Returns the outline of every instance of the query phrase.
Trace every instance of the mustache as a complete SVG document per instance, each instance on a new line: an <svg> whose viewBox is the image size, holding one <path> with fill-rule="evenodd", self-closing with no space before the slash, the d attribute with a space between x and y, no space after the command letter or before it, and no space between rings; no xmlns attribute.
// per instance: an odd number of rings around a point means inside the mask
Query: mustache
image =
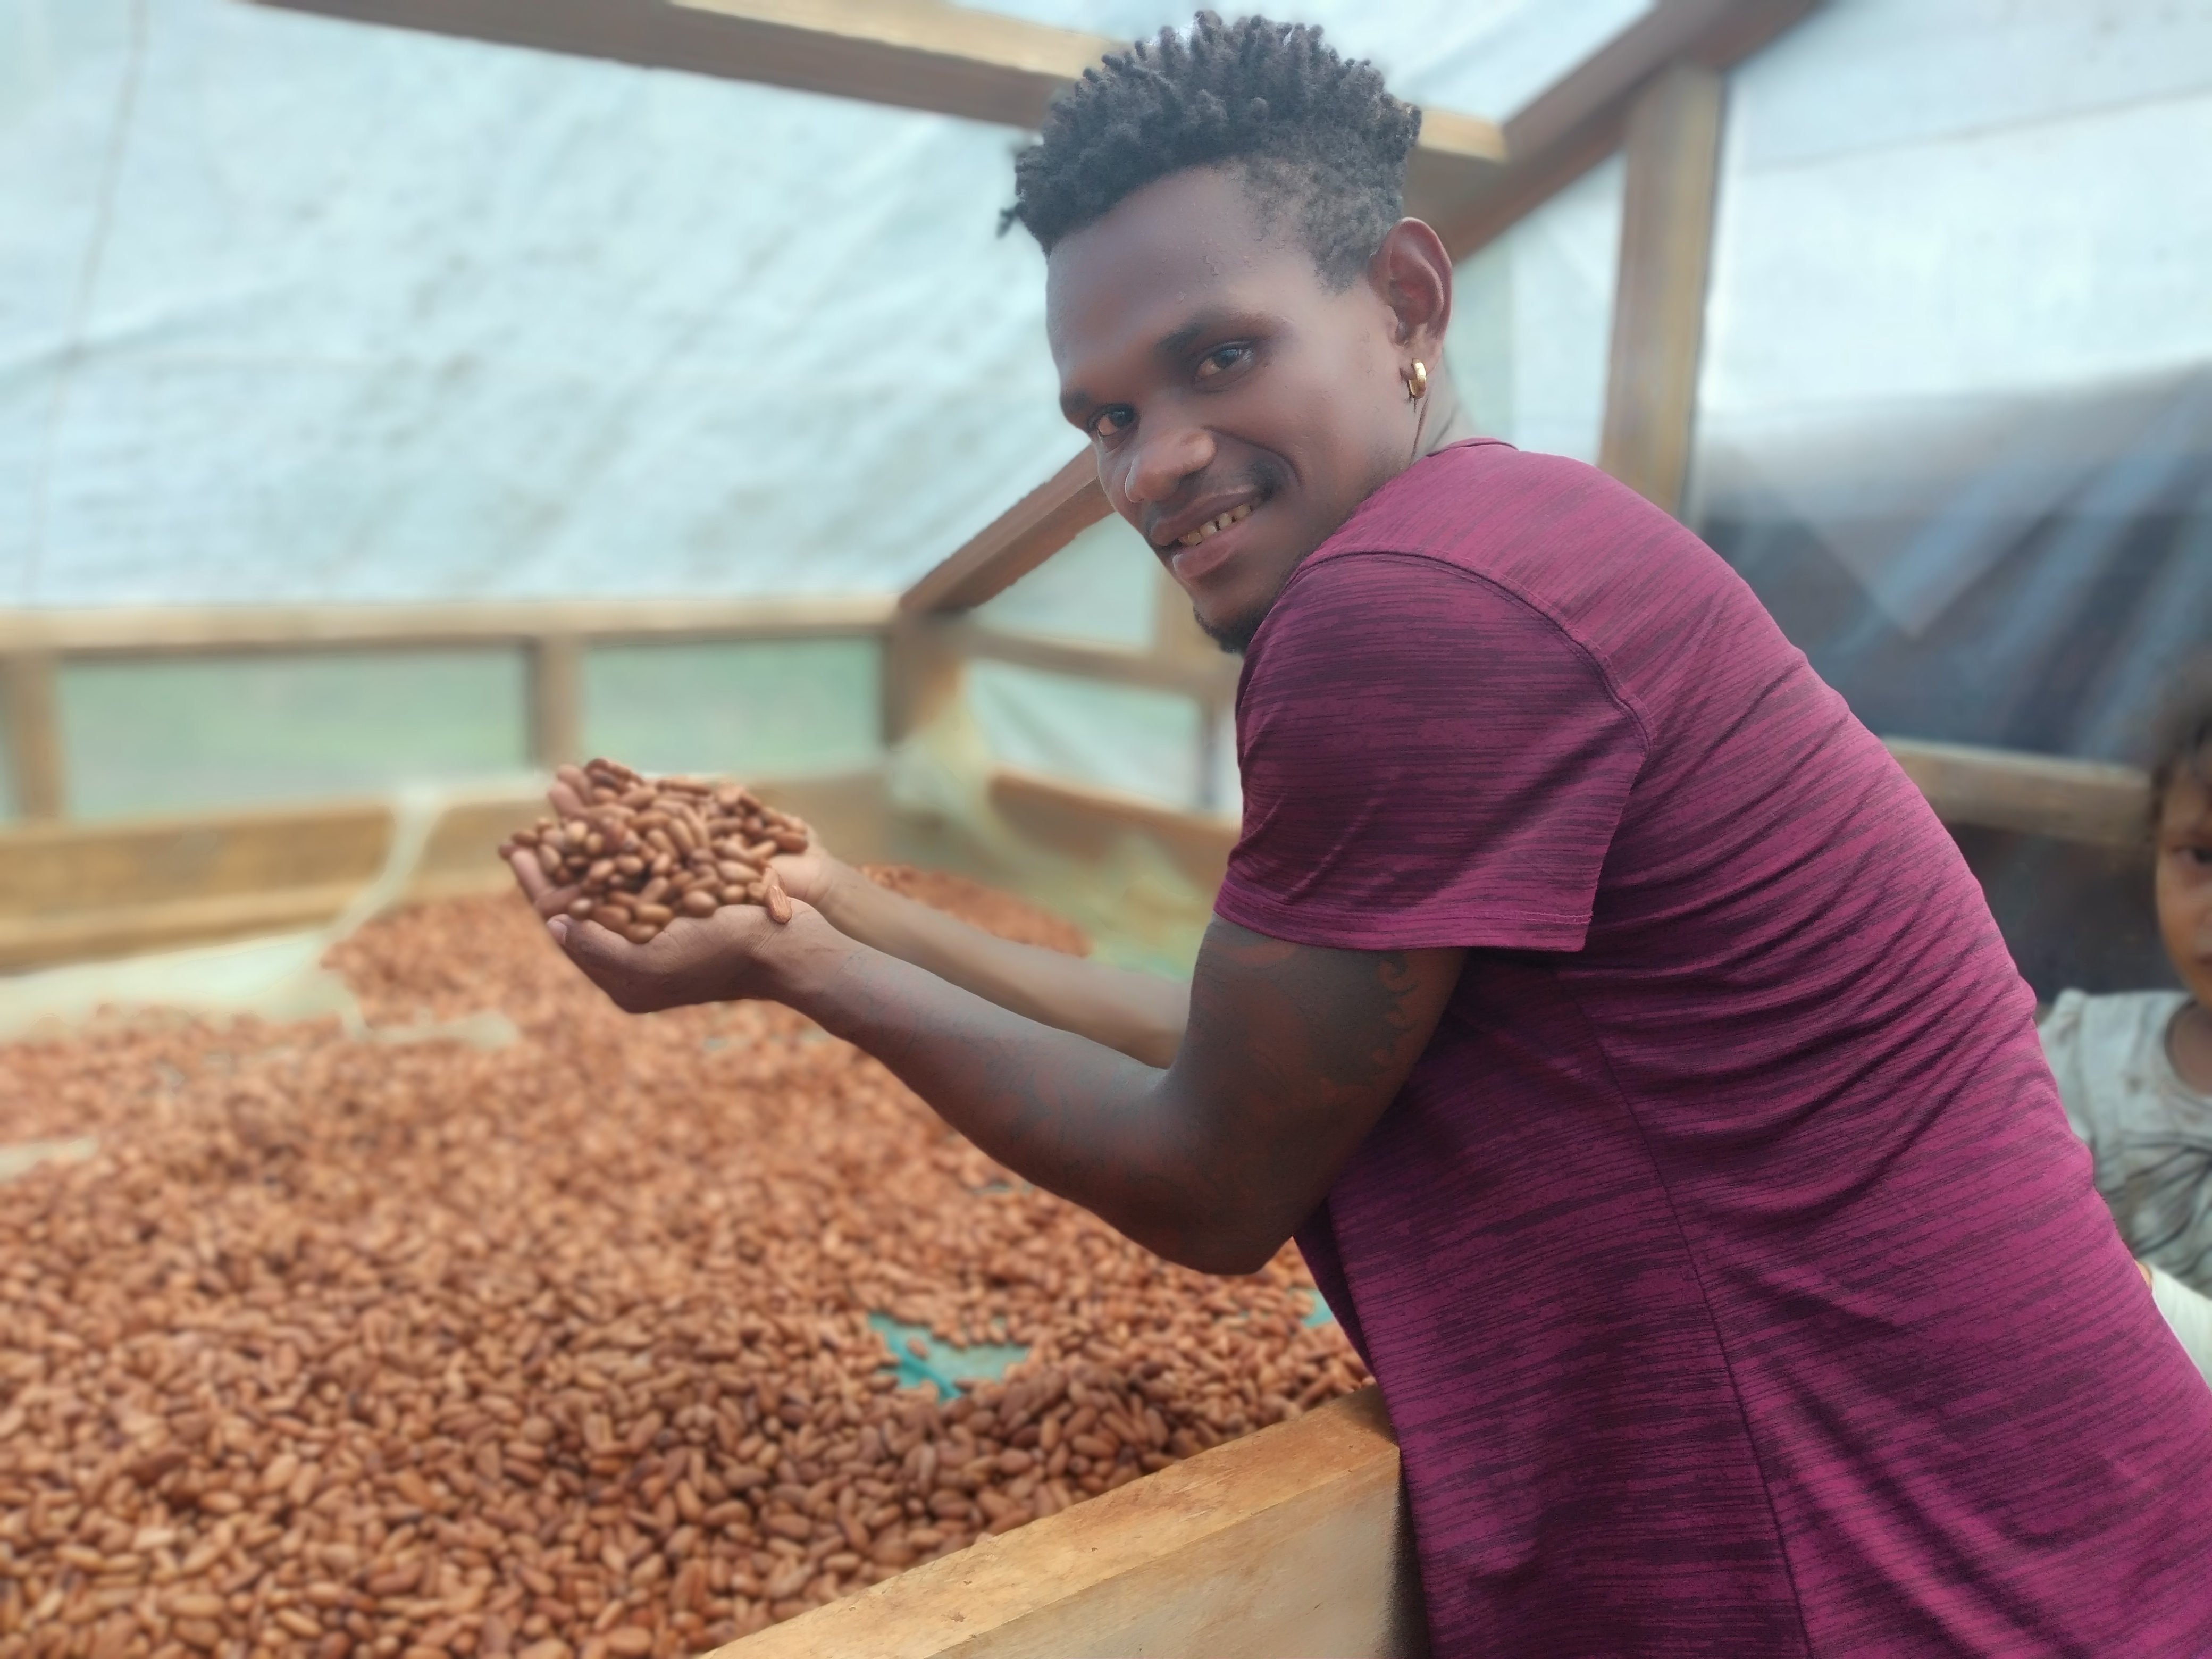
<svg viewBox="0 0 2212 1659"><path fill-rule="evenodd" d="M1261 501L1277 494L1290 480L1287 467L1271 456L1258 456L1239 464L1234 470L1210 468L1184 478L1170 501L1149 504L1139 526L1148 543L1154 543L1159 523L1189 501L1214 493L1248 490Z"/></svg>

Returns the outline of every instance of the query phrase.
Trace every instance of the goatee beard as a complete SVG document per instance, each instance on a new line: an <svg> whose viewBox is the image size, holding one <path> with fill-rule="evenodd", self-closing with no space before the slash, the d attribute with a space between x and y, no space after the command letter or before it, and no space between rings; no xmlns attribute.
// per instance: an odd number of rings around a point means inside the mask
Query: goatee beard
<svg viewBox="0 0 2212 1659"><path fill-rule="evenodd" d="M1249 615L1218 626L1208 623L1194 605L1193 616L1200 629L1219 647L1224 653L1240 657L1245 654L1252 640L1264 621L1271 604Z"/></svg>

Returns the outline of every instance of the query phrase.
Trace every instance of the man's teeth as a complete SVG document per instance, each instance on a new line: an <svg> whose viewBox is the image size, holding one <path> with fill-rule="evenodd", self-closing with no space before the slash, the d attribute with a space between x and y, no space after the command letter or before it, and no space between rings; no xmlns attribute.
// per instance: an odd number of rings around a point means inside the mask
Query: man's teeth
<svg viewBox="0 0 2212 1659"><path fill-rule="evenodd" d="M1249 516L1252 509L1252 503L1243 503L1178 538L1180 544L1188 547L1196 546L1212 536Z"/></svg>

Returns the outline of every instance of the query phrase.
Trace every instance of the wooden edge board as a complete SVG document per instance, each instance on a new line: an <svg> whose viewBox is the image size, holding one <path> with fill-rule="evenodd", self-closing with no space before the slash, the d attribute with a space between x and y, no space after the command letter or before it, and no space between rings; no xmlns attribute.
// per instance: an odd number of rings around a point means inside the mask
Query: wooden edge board
<svg viewBox="0 0 2212 1659"><path fill-rule="evenodd" d="M1420 1654L1426 1645L1401 1504L1399 1455L1376 1390L1370 1387L1302 1417L1220 1446L1006 1534L978 1543L719 1650L718 1659L1100 1659L1109 1656L1206 1656L1208 1659L1255 1659L1295 1653L1325 1653L1342 1658Z"/></svg>
<svg viewBox="0 0 2212 1659"><path fill-rule="evenodd" d="M374 799L99 823L45 823L0 830L0 869L19 878L0 885L0 969L18 969L325 925L370 890L384 868L398 823L391 803ZM495 856L498 842L546 810L536 787L505 786L452 792L441 802L391 904L510 890L513 879ZM810 820L841 854L858 863L885 859L890 847L888 801L880 768L752 781L763 797Z"/></svg>
<svg viewBox="0 0 2212 1659"><path fill-rule="evenodd" d="M374 877L375 850L391 833L390 806L380 800L185 815L106 823L24 823L0 832L11 868L45 871L32 904L0 902L0 963L10 967L327 921ZM1959 744L1892 738L1887 746L1943 821L2130 850L2146 845L2147 776L2137 768ZM999 769L988 784L990 800L1016 821L1104 846L1120 832L1148 834L1174 851L1195 875L1218 874L1239 835L1237 817L1180 811L1146 799L1012 769ZM535 793L513 789L454 796L432 829L406 897L499 890L505 878L484 860L505 829L537 813ZM854 857L866 857L888 841L881 778L866 773L762 781L763 793L823 823L826 838ZM100 902L97 884L143 865L149 868L144 896ZM340 865L278 855L301 838L329 842ZM218 868L225 891L191 890L196 871ZM267 866L258 886L237 860ZM68 908L52 902L77 891L87 902Z"/></svg>
<svg viewBox="0 0 2212 1659"><path fill-rule="evenodd" d="M364 890L367 882L346 882L276 889L32 916L0 915L0 969L13 969L136 955L149 951L322 926L334 920Z"/></svg>
<svg viewBox="0 0 2212 1659"><path fill-rule="evenodd" d="M735 640L877 634L890 622L897 600L889 593L755 599L625 599L470 604L182 606L0 611L0 658L26 652L75 656L341 647L395 647L524 642L548 636L606 643L673 640Z"/></svg>
<svg viewBox="0 0 2212 1659"><path fill-rule="evenodd" d="M2002 830L2117 848L2138 848L2147 844L2148 782L2142 769L2122 765L1984 747L1904 738L1885 740L1892 754L1945 823Z"/></svg>
<svg viewBox="0 0 2212 1659"><path fill-rule="evenodd" d="M0 834L0 916L52 919L142 905L236 898L287 889L345 883L366 885L385 864L394 824L389 808L379 801L276 811L263 810L100 823L47 822L24 825Z"/></svg>

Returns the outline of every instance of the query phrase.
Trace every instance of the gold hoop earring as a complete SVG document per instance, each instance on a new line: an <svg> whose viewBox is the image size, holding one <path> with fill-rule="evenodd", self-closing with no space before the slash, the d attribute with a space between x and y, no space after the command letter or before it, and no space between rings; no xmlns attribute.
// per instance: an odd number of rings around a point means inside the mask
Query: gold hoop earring
<svg viewBox="0 0 2212 1659"><path fill-rule="evenodd" d="M1404 380L1409 400L1418 401L1425 396L1427 387L1428 374L1424 362L1417 359L1413 365L1411 374Z"/></svg>

